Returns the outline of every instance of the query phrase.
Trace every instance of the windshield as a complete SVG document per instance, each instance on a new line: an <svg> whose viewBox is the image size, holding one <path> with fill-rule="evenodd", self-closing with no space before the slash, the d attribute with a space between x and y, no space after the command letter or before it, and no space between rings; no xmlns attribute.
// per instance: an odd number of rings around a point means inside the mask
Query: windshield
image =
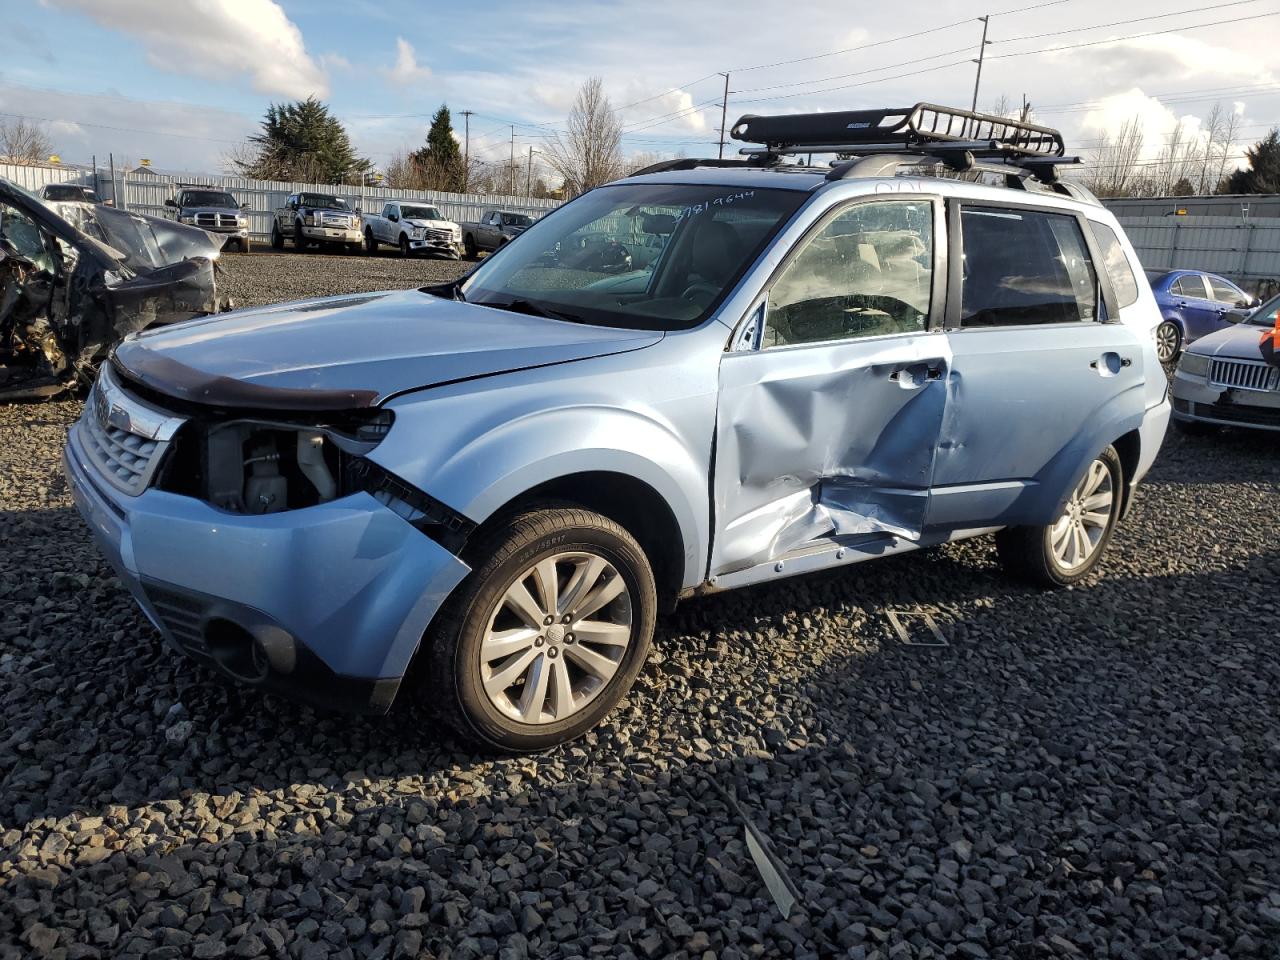
<svg viewBox="0 0 1280 960"><path fill-rule="evenodd" d="M444 218L437 209L431 206L401 205L401 216L408 219L443 220Z"/></svg>
<svg viewBox="0 0 1280 960"><path fill-rule="evenodd" d="M347 210L346 201L335 196L308 193L299 195L299 205L307 207L327 208Z"/></svg>
<svg viewBox="0 0 1280 960"><path fill-rule="evenodd" d="M77 185L49 185L44 188L44 198L53 201L89 201L93 199L93 192Z"/></svg>
<svg viewBox="0 0 1280 960"><path fill-rule="evenodd" d="M532 219L528 216L523 214L507 213L502 213L501 218L502 224L508 226L522 226L527 227L532 224Z"/></svg>
<svg viewBox="0 0 1280 960"><path fill-rule="evenodd" d="M482 263L462 288L467 301L503 307L535 305L566 318L594 324L654 330L683 329L697 325L713 311L778 230L809 196L803 191L740 188L712 185L666 185L645 183L600 187L542 218L501 253Z"/></svg>
<svg viewBox="0 0 1280 960"><path fill-rule="evenodd" d="M182 206L189 207L239 208L234 199L229 193L217 191L189 191L183 194Z"/></svg>
<svg viewBox="0 0 1280 960"><path fill-rule="evenodd" d="M1280 323L1280 294L1260 306L1247 317L1245 322L1249 324L1266 327L1273 327Z"/></svg>

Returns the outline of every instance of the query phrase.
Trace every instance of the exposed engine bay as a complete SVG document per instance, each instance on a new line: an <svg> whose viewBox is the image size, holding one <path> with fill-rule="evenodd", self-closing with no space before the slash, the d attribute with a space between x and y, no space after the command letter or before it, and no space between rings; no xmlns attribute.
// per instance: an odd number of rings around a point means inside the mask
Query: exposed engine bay
<svg viewBox="0 0 1280 960"><path fill-rule="evenodd" d="M229 301L217 293L217 261L222 240L201 229L88 202L49 204L0 178L0 401L49 397L88 384L112 346L130 332L230 309Z"/></svg>

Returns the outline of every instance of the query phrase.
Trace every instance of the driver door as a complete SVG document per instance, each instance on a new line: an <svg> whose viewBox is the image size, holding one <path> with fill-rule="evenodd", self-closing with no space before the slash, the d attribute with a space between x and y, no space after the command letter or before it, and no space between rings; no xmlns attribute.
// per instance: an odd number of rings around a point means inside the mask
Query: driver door
<svg viewBox="0 0 1280 960"><path fill-rule="evenodd" d="M834 209L803 239L775 275L744 347L725 353L720 366L714 487L716 534L712 552L713 576L772 562L831 540L921 538L946 402L950 353L941 327L945 270L941 264L946 235L940 199L914 196L885 199L866 197Z"/></svg>

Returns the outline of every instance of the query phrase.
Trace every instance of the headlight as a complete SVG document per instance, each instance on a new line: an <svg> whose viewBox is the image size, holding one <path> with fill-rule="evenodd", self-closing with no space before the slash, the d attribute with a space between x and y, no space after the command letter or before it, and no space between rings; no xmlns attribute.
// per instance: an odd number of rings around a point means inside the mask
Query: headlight
<svg viewBox="0 0 1280 960"><path fill-rule="evenodd" d="M1210 356L1189 352L1184 352L1178 364L1178 370L1185 375L1196 377L1208 377L1210 368Z"/></svg>
<svg viewBox="0 0 1280 960"><path fill-rule="evenodd" d="M186 224L194 224L195 220L194 216L190 215L182 214L179 218L179 222Z"/></svg>
<svg viewBox="0 0 1280 960"><path fill-rule="evenodd" d="M315 224L315 215L312 213L307 213L303 219L304 224L309 226Z"/></svg>
<svg viewBox="0 0 1280 960"><path fill-rule="evenodd" d="M244 227L248 226L249 222L248 218L244 216L239 216L237 219L237 223L239 227Z"/></svg>
<svg viewBox="0 0 1280 960"><path fill-rule="evenodd" d="M410 234L412 239L419 240L423 239L426 234L426 228L416 227L411 229Z"/></svg>

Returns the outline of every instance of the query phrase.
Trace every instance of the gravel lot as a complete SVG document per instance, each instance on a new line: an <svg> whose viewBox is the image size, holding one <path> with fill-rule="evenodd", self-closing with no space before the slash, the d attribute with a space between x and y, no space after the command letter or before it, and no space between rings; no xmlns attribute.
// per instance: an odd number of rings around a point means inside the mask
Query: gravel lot
<svg viewBox="0 0 1280 960"><path fill-rule="evenodd" d="M768 957L1036 957L1233 958L1280 956L1280 595L1280 449L1262 435L1170 440L1100 574L1086 587L1051 594L1008 583L998 571L989 539L689 603L660 622L654 655L632 696L600 730L574 745L534 759L476 757L414 708L378 720L335 717L231 687L164 649L93 546L59 475L58 451L78 405L67 402L0 410L0 957ZM327 256L258 255L226 258L239 302L425 282L457 270L457 265ZM721 789L771 838L800 892L803 909L782 921L747 854L741 821ZM947 649L904 647L889 638L883 612L892 606L932 610L951 640Z"/></svg>

